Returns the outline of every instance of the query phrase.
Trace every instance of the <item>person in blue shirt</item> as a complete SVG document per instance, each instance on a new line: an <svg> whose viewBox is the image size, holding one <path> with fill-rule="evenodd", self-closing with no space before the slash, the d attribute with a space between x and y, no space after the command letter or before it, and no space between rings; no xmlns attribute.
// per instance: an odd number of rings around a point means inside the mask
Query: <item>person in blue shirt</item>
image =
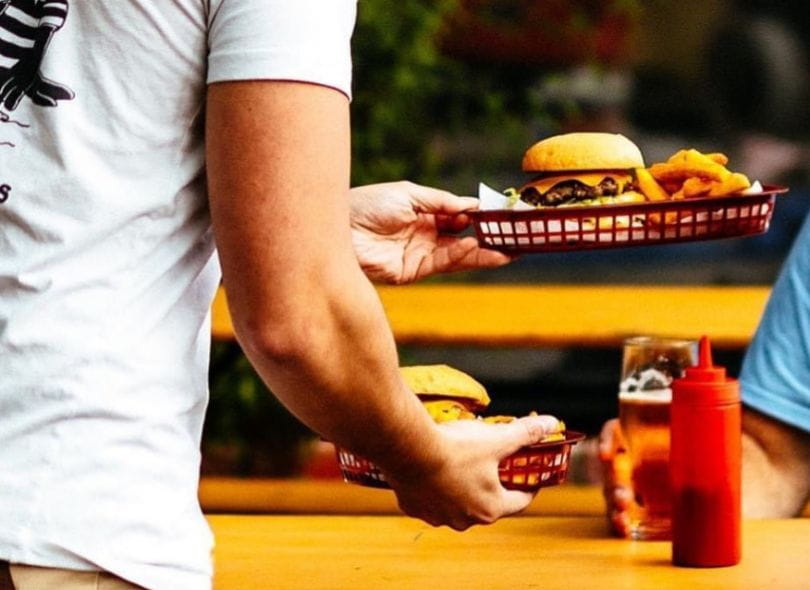
<svg viewBox="0 0 810 590"><path fill-rule="evenodd" d="M799 515L810 499L810 216L807 217L781 270L754 338L746 353L740 377L743 405L743 513L746 518L781 518ZM600 435L599 448L600 457L605 468L604 489L608 517L613 532L619 536L627 536L629 525L628 509L633 497L630 482L614 461L624 447L617 419L606 422Z"/></svg>
<svg viewBox="0 0 810 590"><path fill-rule="evenodd" d="M792 516L800 512L810 497L810 216L808 216L780 273L755 336L746 354L740 377L743 401L745 408L743 427L744 459L744 510L747 516L769 517Z"/></svg>

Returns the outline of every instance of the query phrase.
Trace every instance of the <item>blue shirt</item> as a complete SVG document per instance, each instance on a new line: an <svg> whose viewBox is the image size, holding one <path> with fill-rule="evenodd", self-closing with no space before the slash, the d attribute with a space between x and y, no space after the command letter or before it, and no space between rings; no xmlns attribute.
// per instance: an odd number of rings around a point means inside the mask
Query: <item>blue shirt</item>
<svg viewBox="0 0 810 590"><path fill-rule="evenodd" d="M810 216L808 216L780 273L755 336L746 354L740 378L744 404L766 415L810 433Z"/></svg>

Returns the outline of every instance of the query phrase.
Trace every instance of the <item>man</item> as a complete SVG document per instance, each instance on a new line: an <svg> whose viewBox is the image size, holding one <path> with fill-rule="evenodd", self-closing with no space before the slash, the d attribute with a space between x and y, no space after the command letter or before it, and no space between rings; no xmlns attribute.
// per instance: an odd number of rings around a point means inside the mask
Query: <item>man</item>
<svg viewBox="0 0 810 590"><path fill-rule="evenodd" d="M743 514L750 518L770 518L791 517L800 514L810 498L810 218L808 216L781 271L756 334L746 354L740 378L744 408L743 421ZM618 422L612 419L603 427L599 450L606 468L604 488L609 520L615 533L620 536L628 535L628 508L632 500L631 484L628 472L617 459L623 448Z"/></svg>
<svg viewBox="0 0 810 590"><path fill-rule="evenodd" d="M222 272L239 341L270 389L304 422L325 437L374 461L384 470L405 513L460 529L522 510L532 495L502 489L497 476L498 460L557 426L553 417L526 418L504 426L469 422L438 428L400 378L394 342L377 295L362 269L389 282L406 282L438 270L503 264L506 257L480 251L470 240L448 241L434 232L470 203L440 206L437 218L418 203L437 195L413 184L377 187L351 192L354 226L350 225L349 148L350 39L355 9L354 0L130 0L119 2L73 2L37 66L34 81L52 77L71 92L47 104L16 76L0 122L0 182L6 196L0 207L0 558L18 590L37 588L207 588L211 578L211 536L197 502L199 440L206 401L210 303ZM27 8L39 3L12 0L4 12L34 31L42 25ZM392 215L371 215L367 191L394 194L383 201ZM23 55L30 46L21 35L3 34L7 54Z"/></svg>

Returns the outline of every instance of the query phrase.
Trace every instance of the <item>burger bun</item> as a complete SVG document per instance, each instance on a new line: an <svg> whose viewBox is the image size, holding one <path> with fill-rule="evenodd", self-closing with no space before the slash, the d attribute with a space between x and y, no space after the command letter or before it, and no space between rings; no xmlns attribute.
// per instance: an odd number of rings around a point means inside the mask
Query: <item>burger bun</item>
<svg viewBox="0 0 810 590"><path fill-rule="evenodd" d="M417 396L424 401L455 399L471 411L483 410L490 404L490 398L484 386L466 373L447 365L415 365L417 366L400 367L400 373L404 381Z"/></svg>
<svg viewBox="0 0 810 590"><path fill-rule="evenodd" d="M631 169L644 167L643 157L637 145L623 135L598 132L579 132L553 136L536 143L525 152L522 163L522 171L536 173L549 173L573 171Z"/></svg>

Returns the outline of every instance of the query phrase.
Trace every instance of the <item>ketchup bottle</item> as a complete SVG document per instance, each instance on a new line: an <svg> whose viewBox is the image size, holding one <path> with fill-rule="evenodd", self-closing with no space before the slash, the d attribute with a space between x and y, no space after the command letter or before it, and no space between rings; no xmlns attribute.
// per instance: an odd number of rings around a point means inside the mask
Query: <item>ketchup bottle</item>
<svg viewBox="0 0 810 590"><path fill-rule="evenodd" d="M709 339L704 335L699 344L699 362L697 366L686 368L684 377L672 383L670 467L673 503L672 522L672 560L675 565L691 567L714 567L735 565L741 560L741 407L738 381L727 377L725 368L713 366Z"/></svg>

